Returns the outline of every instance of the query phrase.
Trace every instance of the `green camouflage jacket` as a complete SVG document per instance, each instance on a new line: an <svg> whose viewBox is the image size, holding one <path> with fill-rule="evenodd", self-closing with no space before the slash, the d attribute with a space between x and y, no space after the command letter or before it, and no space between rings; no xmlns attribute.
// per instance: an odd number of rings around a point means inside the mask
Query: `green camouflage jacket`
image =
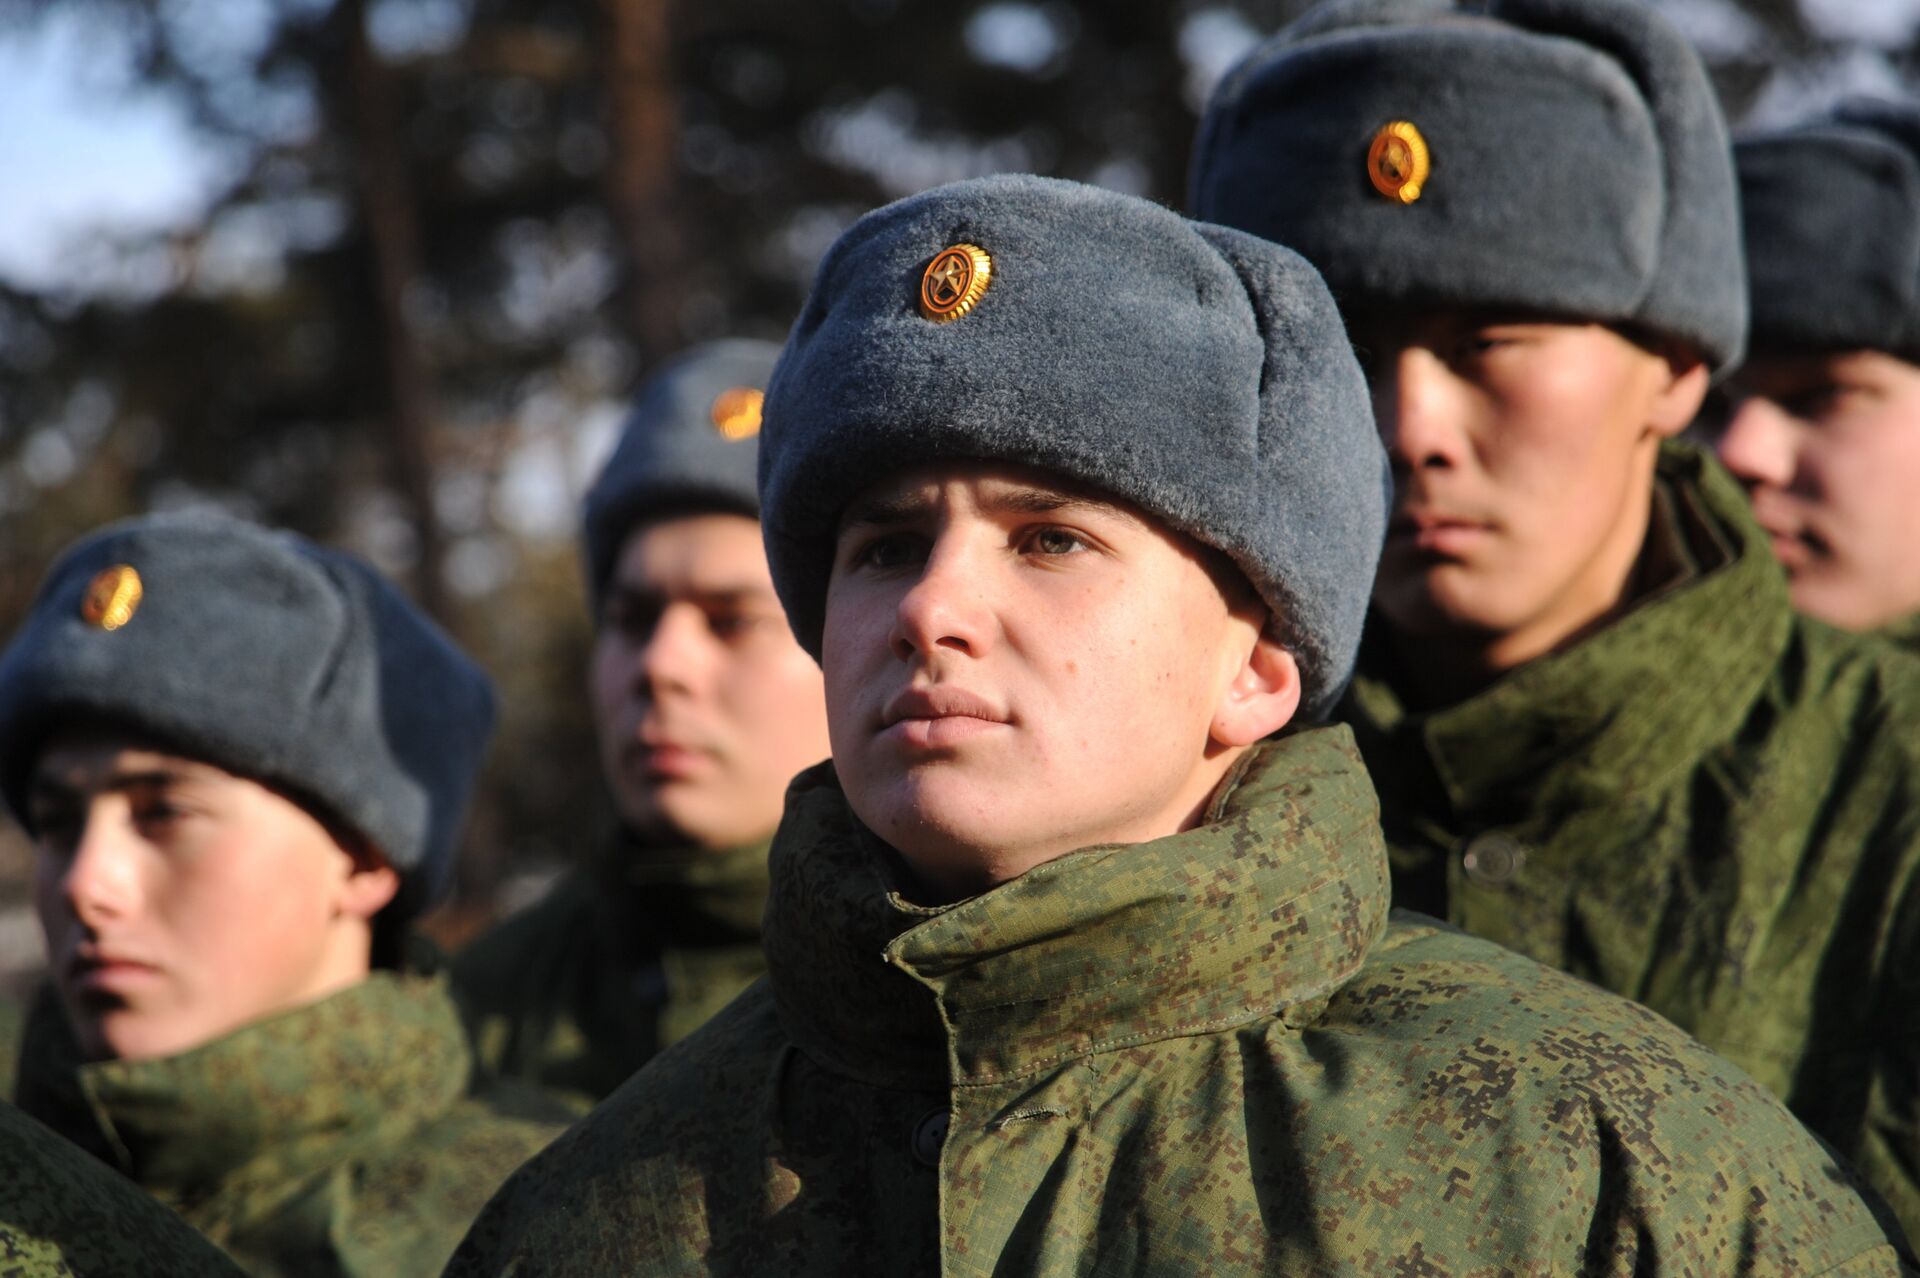
<svg viewBox="0 0 1920 1278"><path fill-rule="evenodd" d="M19 1278L240 1278L241 1270L171 1212L98 1161L4 1102L0 1102L0 1276Z"/></svg>
<svg viewBox="0 0 1920 1278"><path fill-rule="evenodd" d="M1899 647L1913 653L1920 654L1920 613L1916 613L1875 632L1880 636Z"/></svg>
<svg viewBox="0 0 1920 1278"><path fill-rule="evenodd" d="M481 1061L499 1075L527 1080L574 1099L582 1110L609 1094L665 1046L678 1041L712 1016L766 969L759 938L767 888L767 843L719 853L652 849L619 842L587 868L566 875L543 899L475 941L453 963L454 990Z"/></svg>
<svg viewBox="0 0 1920 1278"><path fill-rule="evenodd" d="M1894 1247L1837 1165L1766 1092L1651 1013L1490 945L1411 917L1389 923L1387 869L1373 795L1346 730L1304 732L1248 753L1197 830L1145 844L1086 848L951 908L917 908L889 889L891 854L858 825L825 764L796 778L775 848L766 940L770 977L644 1070L501 1190L456 1254L447 1275L1040 1275L1426 1275L1901 1274Z"/></svg>
<svg viewBox="0 0 1920 1278"><path fill-rule="evenodd" d="M381 1278L435 1273L488 1197L511 1171L552 1139L568 1115L555 1102L529 1090L508 1095L469 1096L471 1057L453 1005L440 981L382 973L316 1004L269 1018L192 1051L157 1060L84 1063L50 993L30 1009L20 1080L20 1107L131 1177L256 1275L351 1275Z"/></svg>
<svg viewBox="0 0 1920 1278"><path fill-rule="evenodd" d="M1780 574L1737 486L1699 453L1674 447L1662 457L1658 508L1643 561L1669 563L1665 584L1607 628L1566 651L1535 661L1457 705L1416 715L1401 706L1383 653L1370 643L1345 709L1380 790L1398 905L1423 911L1648 1005L1744 1068L1860 1167L1920 1239L1920 663L1890 648L1794 615Z"/></svg>

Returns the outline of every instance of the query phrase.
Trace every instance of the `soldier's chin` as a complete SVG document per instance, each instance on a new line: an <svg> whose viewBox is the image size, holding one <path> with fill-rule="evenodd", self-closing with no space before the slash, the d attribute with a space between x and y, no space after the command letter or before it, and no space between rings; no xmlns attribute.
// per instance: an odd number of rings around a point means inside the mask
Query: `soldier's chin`
<svg viewBox="0 0 1920 1278"><path fill-rule="evenodd" d="M173 1056L200 1046L214 1037L179 1019L128 1007L69 1016L84 1057L90 1060L148 1060Z"/></svg>
<svg viewBox="0 0 1920 1278"><path fill-rule="evenodd" d="M1501 633L1509 624L1508 612L1516 610L1502 608L1498 601L1489 597L1489 583L1468 569L1452 566L1388 575L1384 570L1374 586L1372 609L1400 634L1419 636L1491 635Z"/></svg>

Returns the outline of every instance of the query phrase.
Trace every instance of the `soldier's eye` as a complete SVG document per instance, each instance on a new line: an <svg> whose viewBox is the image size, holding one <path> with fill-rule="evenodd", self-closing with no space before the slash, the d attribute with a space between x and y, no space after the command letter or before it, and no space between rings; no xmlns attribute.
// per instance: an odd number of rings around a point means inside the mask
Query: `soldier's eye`
<svg viewBox="0 0 1920 1278"><path fill-rule="evenodd" d="M924 561L927 552L926 539L919 534L902 531L877 534L858 548L854 557L856 565L880 569L907 567Z"/></svg>
<svg viewBox="0 0 1920 1278"><path fill-rule="evenodd" d="M1029 546L1035 552L1045 555L1066 555L1086 548L1087 544L1080 536L1068 530L1059 528L1044 528L1033 533L1029 540Z"/></svg>

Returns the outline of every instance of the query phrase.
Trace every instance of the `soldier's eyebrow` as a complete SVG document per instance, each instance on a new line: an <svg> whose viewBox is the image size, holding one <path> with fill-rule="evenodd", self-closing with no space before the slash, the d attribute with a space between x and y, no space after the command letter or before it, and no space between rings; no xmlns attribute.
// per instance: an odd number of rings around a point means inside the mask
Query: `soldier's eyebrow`
<svg viewBox="0 0 1920 1278"><path fill-rule="evenodd" d="M1118 518L1139 526L1144 521L1124 505L1095 496L1047 487L1009 485L989 488L978 498L978 506L984 513L1037 515L1089 513ZM858 526L886 526L904 524L926 516L936 503L931 492L918 491L901 493L880 493L854 500L846 509L839 524L842 531Z"/></svg>
<svg viewBox="0 0 1920 1278"><path fill-rule="evenodd" d="M691 601L701 606L722 608L761 604L777 600L777 594L770 585L751 583L747 584L695 585L672 589L617 583L608 591L606 603L637 607L655 607L678 601Z"/></svg>
<svg viewBox="0 0 1920 1278"><path fill-rule="evenodd" d="M850 503L841 516L840 527L841 531L858 526L874 526L895 525L908 522L927 513L934 506L931 495L919 492L877 494L860 497Z"/></svg>
<svg viewBox="0 0 1920 1278"><path fill-rule="evenodd" d="M192 781L195 777L192 771L175 766L160 766L144 769L110 772L95 785L88 786L74 785L50 776L36 775L29 784L28 805L40 804L49 805L74 802L92 793L122 792L142 788L160 788Z"/></svg>
<svg viewBox="0 0 1920 1278"><path fill-rule="evenodd" d="M1046 488L1022 487L999 491L991 490L983 496L979 504L982 510L989 513L1046 515L1055 514L1087 513L1118 518L1138 525L1141 521L1138 516L1122 505L1093 496Z"/></svg>

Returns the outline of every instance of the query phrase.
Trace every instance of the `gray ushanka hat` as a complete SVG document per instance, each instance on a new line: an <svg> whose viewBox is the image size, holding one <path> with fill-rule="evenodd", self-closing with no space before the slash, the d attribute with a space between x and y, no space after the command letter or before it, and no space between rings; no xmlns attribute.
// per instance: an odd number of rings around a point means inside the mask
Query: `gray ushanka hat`
<svg viewBox="0 0 1920 1278"><path fill-rule="evenodd" d="M1315 271L1292 251L1235 231L1194 223L1143 200L1055 179L1005 175L942 186L863 216L828 250L769 387L760 460L763 524L774 581L800 644L818 658L838 516L852 497L892 472L941 459L980 459L1034 465L1120 497L1233 559L1274 608L1302 669L1307 713L1323 717L1350 676L1384 529L1390 479L1363 379L1330 296Z"/></svg>
<svg viewBox="0 0 1920 1278"><path fill-rule="evenodd" d="M1342 304L1515 308L1636 327L1685 341L1723 372L1739 359L1746 327L1746 299L1734 179L1724 119L1699 57L1653 6L1633 0L1492 0L1469 11L1447 0L1331 0L1266 41L1221 81L1202 116L1191 173L1191 212L1292 246L1318 267Z"/></svg>
<svg viewBox="0 0 1920 1278"><path fill-rule="evenodd" d="M1911 359L1920 358L1920 104L1853 99L1825 117L1794 128L1744 136L1735 145L1752 301L1751 343L1758 348L1820 350L1871 349Z"/></svg>
<svg viewBox="0 0 1920 1278"><path fill-rule="evenodd" d="M32 770L48 733L65 722L102 720L146 732L180 753L286 789L370 840L403 877L396 912L411 915L437 900L449 879L456 837L492 726L495 700L487 677L383 577L357 559L288 534L216 515L174 515L135 519L104 528L70 547L52 567L23 626L0 658L0 790L24 824Z"/></svg>
<svg viewBox="0 0 1920 1278"><path fill-rule="evenodd" d="M626 536L636 523L656 513L704 510L732 511L755 517L759 515L756 464L763 394L781 347L750 339L727 339L692 348L677 356L641 386L615 449L586 495L583 523L583 545L589 590L596 608Z"/></svg>

